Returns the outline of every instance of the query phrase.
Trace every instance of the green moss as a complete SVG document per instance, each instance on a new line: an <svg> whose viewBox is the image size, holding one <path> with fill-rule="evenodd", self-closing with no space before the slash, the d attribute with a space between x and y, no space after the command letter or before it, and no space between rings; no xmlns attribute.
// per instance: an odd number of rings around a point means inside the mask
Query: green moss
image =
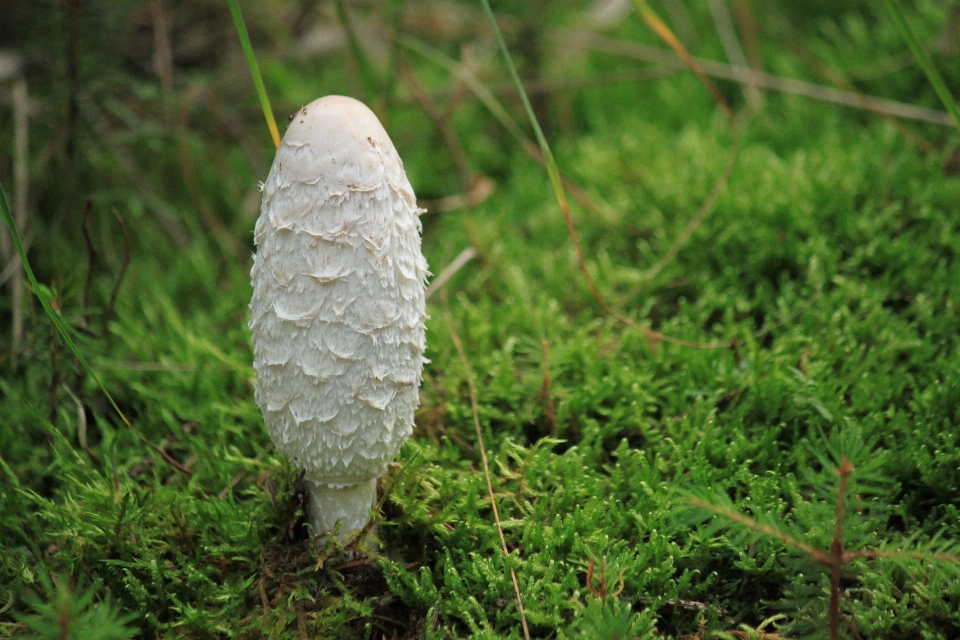
<svg viewBox="0 0 960 640"><path fill-rule="evenodd" d="M869 114L773 94L744 135L738 163L716 208L662 273L649 282L643 276L685 227L725 166L733 141L726 125L696 80L685 76L581 91L571 101L573 129L554 122L558 164L601 206L599 215L572 205L589 270L602 294L635 322L687 341L737 341L736 348L696 349L653 341L604 314L586 286L545 172L514 145L482 109L470 103L451 117L475 169L498 180L495 193L472 210L424 216L424 249L435 273L469 244L480 253L448 284L449 309L476 381L480 418L509 556L502 554L479 458L466 377L444 319L442 296L431 298L426 373L415 434L388 475L375 546L359 564L332 551L321 563L306 537L295 471L272 449L256 406L246 316L251 218L272 152L251 89L222 80L216 63L186 73L211 106L193 112L183 147L168 135L154 84L116 65L88 88L99 104L118 95L147 127L110 126L141 167L148 189L170 204L193 239L180 249L167 237L143 186L122 178L116 159L87 132L81 140L80 187L96 196L92 233L101 258L94 272L90 310L82 306L87 251L79 233L53 209L62 189L39 159L33 167L39 194L33 259L96 370L141 434L191 470L181 474L115 419L104 399L34 310L22 350L0 363L0 637L58 634L57 611L70 609L78 638L91 623L147 638L383 638L522 638L510 569L515 570L532 636L568 638L671 637L756 626L777 613L797 631L821 632L829 587L825 573L778 541L725 526L686 506L692 490L824 548L834 532L829 451L836 433L873 444L862 459L878 479L847 531L850 548L942 549L960 539L960 320L955 308L960 291L960 180L942 169L957 133L918 126L936 151L924 156L891 126ZM960 631L960 590L947 561L921 566L879 559L852 563L845 578L848 606L863 637L955 637ZM804 43L836 69L879 63L902 51L884 14L846 13L796 22ZM420 196L439 198L460 188L452 161L430 120L399 99L389 111L392 134ZM342 55L322 66L272 57L255 28L287 30L280 17L247 16L278 115L320 94L349 92ZM117 207L132 231L133 259L106 336L95 335L125 250L110 208ZM907 101L936 104L918 69L905 69L863 89ZM769 69L803 75L799 59L767 39L763 51ZM199 214L202 205L243 248L232 254L216 241ZM584 74L622 69L623 61L597 54L575 62ZM412 55L410 63L430 89L447 89L447 77ZM934 34L944 18L934 2L924 2L917 28ZM203 202L180 177L184 149L192 158ZM618 37L652 41L638 18L619 26ZM694 8L708 51L716 49L706 8ZM37 128L35 139L54 145L55 133ZM4 297L3 334L8 335L9 301ZM941 68L960 69L952 53ZM486 80L506 78L492 67Z"/></svg>

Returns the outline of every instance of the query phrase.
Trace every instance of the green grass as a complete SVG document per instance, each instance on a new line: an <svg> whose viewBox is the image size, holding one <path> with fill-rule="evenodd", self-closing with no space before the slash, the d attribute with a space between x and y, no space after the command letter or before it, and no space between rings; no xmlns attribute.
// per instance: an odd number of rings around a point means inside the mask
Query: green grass
<svg viewBox="0 0 960 640"><path fill-rule="evenodd" d="M943 169L958 141L956 131L909 125L936 149L924 156L891 126L869 114L772 94L743 136L739 161L715 210L654 282L642 278L684 228L725 168L734 141L722 113L697 79L688 74L645 83L588 89L552 100L547 130L559 166L610 213L600 218L570 203L590 272L602 295L634 322L689 341L737 340L737 349L695 349L654 342L604 313L585 285L548 177L478 103L468 102L451 116L475 170L497 180L497 191L473 210L424 215L424 251L435 273L468 245L479 253L448 285L449 308L476 382L480 417L510 557L502 555L475 439L466 375L444 320L442 296L431 299L425 377L416 431L388 476L376 548L362 565L334 555L319 562L306 539L294 470L273 450L255 403L247 318L252 217L273 151L238 50L237 57L182 72L200 102L175 101L191 118L179 134L163 121L157 82L116 64L86 77L87 90L106 115L114 143L128 147L149 187L175 209L193 242L181 250L165 235L141 189L124 177L107 141L88 123L79 130L78 192L95 196L93 238L101 253L90 310L81 305L88 254L53 168L35 158L35 239L30 257L90 364L138 431L191 471L175 470L117 419L103 394L59 342L38 304L27 310L28 341L0 364L0 637L58 637L65 618L73 637L175 638L522 638L509 567L517 574L532 637L553 638L673 637L756 626L776 614L784 636L825 634L830 572L770 536L752 535L689 505L690 495L705 497L825 549L833 536L837 452L856 452L846 548L920 550L925 560L862 559L846 567L844 616L869 638L951 638L960 634L960 587L954 562L929 558L960 539L960 218L960 180ZM350 92L346 50L317 63L281 57L270 43L286 43L288 24L251 3L243 7L275 109L281 115L322 94ZM906 52L896 26L883 11L866 6L837 15L791 15L808 48L834 68L860 68ZM415 106L398 99L389 110L390 131L420 198L433 200L458 191L458 174L434 126ZM922 70L913 66L857 85L865 92L937 107ZM124 253L112 207L132 228L134 257L106 337L94 334ZM199 219L197 198L183 182L179 140L192 159L201 199L244 249L229 255ZM798 58L767 38L763 51L767 70L816 80ZM933 39L947 17L936 3L922 3L910 23L923 43ZM703 40L694 54L722 59L704 3L689 3ZM41 124L60 112L41 103L32 149L56 148L56 129ZM448 88L445 70L411 55L408 59L426 87ZM579 62L581 75L633 67L613 57L592 55ZM657 44L635 15L618 27L615 36ZM957 54L933 56L949 86L957 87ZM508 80L494 57L481 69L491 85ZM57 105L58 87L40 79L30 86ZM758 338L753 335L801 309L819 291L809 310ZM107 59L108 45L95 40L85 55ZM571 8L550 18L565 25L582 14ZM230 14L223 5L216 23L229 34ZM719 85L736 109L740 89ZM2 331L8 336L9 298L4 296ZM430 42L458 57L456 43ZM505 100L520 122L520 103ZM609 590L600 598L600 567Z"/></svg>

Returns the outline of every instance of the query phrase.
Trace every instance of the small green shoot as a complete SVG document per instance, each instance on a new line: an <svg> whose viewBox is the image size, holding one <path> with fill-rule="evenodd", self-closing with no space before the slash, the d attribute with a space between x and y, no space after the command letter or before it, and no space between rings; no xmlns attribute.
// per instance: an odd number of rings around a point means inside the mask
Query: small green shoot
<svg viewBox="0 0 960 640"><path fill-rule="evenodd" d="M34 637L46 640L125 640L137 636L137 630L127 625L136 617L129 614L123 616L110 601L95 602L95 597L103 585L97 580L91 585L74 585L73 577L62 575L53 578L41 573L38 580L46 598L34 597L33 601L28 601L35 614L17 616L24 625L36 634Z"/></svg>
<svg viewBox="0 0 960 640"><path fill-rule="evenodd" d="M707 529L710 534L725 530L735 530L734 536L739 538L748 533L763 536L785 546L800 558L805 567L799 574L811 576L811 588L799 588L795 593L802 613L794 623L803 626L824 616L831 640L839 640L843 627L854 627L844 580L850 578L860 562L867 560L881 560L897 564L909 572L918 566L955 577L960 574L960 544L934 536L933 541L909 551L900 550L895 542L883 542L875 548L864 548L862 540L869 539L887 510L879 500L889 482L881 472L888 453L876 450L876 440L865 441L857 428L848 426L825 435L821 430L818 444L806 443L811 456L819 462L820 471L808 471L806 481L813 489L814 496L797 510L815 523L813 532L805 533L794 523L783 520L771 513L758 513L752 516L739 512L729 498L721 492L695 490L687 502L703 514L712 514L721 518ZM828 574L829 585L826 612L817 606L820 599L815 580L823 571ZM822 527L820 523L828 522L832 514L832 527ZM914 541L908 538L902 546L914 546ZM832 529L832 534L827 541L825 533Z"/></svg>

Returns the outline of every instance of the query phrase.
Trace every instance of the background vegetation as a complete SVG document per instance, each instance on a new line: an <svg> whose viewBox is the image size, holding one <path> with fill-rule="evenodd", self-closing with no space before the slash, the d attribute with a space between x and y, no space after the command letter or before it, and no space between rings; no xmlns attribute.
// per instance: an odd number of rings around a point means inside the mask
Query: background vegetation
<svg viewBox="0 0 960 640"><path fill-rule="evenodd" d="M437 274L467 247L476 253L430 301L429 351L417 431L384 481L377 545L355 560L330 549L318 559L305 530L295 471L272 449L255 404L247 319L252 229L273 150L226 3L218 0L7 0L0 14L0 48L18 55L28 91L28 155L16 152L14 79L0 86L0 178L9 196L28 178L24 234L35 270L83 352L137 432L122 423L28 292L22 304L23 335L14 335L17 313L8 283L0 300L0 636L76 638L517 638L525 634L509 570L515 571L531 638L774 637L950 638L960 635L957 542L960 538L960 217L958 130L716 79L719 92L741 117L735 129L698 77L681 69L629 2L495 1L493 8L567 182L585 264L600 294L631 326L604 311L584 281L572 240L526 129L523 111L480 5L448 0L333 2L270 0L241 2L282 134L284 116L325 93L353 94L373 105L393 138L424 207L424 251ZM936 110L940 102L883 4L865 1L665 0L649 4L695 56ZM960 83L960 3L917 0L904 15L954 94ZM508 556L502 553L474 429L468 381L473 384ZM649 330L712 348L666 342ZM712 211L700 207L713 190L720 194Z"/></svg>

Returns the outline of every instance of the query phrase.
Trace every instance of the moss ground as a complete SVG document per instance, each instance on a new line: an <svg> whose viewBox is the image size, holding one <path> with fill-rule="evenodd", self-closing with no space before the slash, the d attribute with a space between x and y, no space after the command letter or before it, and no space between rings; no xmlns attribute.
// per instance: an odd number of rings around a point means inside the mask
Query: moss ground
<svg viewBox="0 0 960 640"><path fill-rule="evenodd" d="M845 543L848 549L952 550L960 535L960 185L956 168L957 132L932 125L905 125L931 146L922 151L889 122L868 113L770 93L742 137L739 159L714 210L659 276L643 277L689 222L728 162L735 139L711 97L692 75L559 92L544 103L559 165L599 206L594 213L572 205L587 264L603 296L638 324L690 341L734 343L727 348L697 349L654 340L606 315L589 293L546 175L480 106L466 99L450 118L474 170L496 181L496 191L476 207L423 216L424 251L435 273L469 245L478 253L429 304L428 357L416 432L386 477L376 543L359 562L330 550L319 562L306 537L295 471L272 449L255 402L247 319L252 224L272 150L242 63L234 54L181 69L168 93L132 52L118 62L108 33L147 11L136 1L114 10L94 3L85 18L83 90L72 179L59 158L66 63L56 57L36 75L31 174L35 182L32 259L95 369L140 433L190 470L180 473L115 419L101 393L57 340L38 303L28 307L26 341L0 363L0 638L8 636L190 638L522 638L510 569L515 568L532 637L708 637L711 632L755 627L774 615L784 637L826 633L828 570L773 536L745 535L689 505L699 495L826 550L833 535L837 456L856 458ZM938 108L918 68L887 69L906 49L889 19L870 4L779 9L758 3L766 70L820 82L803 60L766 32L789 22L803 48L868 93ZM857 559L844 569L843 634L869 638L960 637L960 588L954 559ZM306 61L280 55L297 41L293 17L250 4L248 16L277 113L289 113L320 94L357 92L346 52ZM457 171L442 137L400 84L388 125L419 196L432 201L458 191ZM476 383L479 414L509 559L501 551L478 451L464 366L454 347L445 309L462 341ZM543 63L543 73L588 75L636 68L638 64L598 53ZM133 256L106 333L98 332L125 250L113 208L131 229ZM911 18L927 42L952 18L941 3L921 2ZM83 296L88 260L78 212L92 195L91 236L99 253L87 307ZM702 36L695 54L723 59L705 3L688 3ZM431 91L451 88L445 71L408 52L409 64ZM566 5L547 12L539 43L555 48L548 27L576 24L583 9ZM204 27L233 38L225 7L201 3ZM655 45L639 18L629 17L610 35ZM38 10L31 35L45 28L69 35L69 20ZM480 75L495 86L507 78L496 59L480 52ZM166 206L189 241L179 247L157 220ZM960 80L958 55L947 50L936 58L954 88ZM191 11L174 3L173 34ZM742 109L740 89L721 84L725 96ZM2 298L4 336L9 334L10 297ZM512 10L519 25L531 19L520 4ZM5 110L1 138L13 139Z"/></svg>

